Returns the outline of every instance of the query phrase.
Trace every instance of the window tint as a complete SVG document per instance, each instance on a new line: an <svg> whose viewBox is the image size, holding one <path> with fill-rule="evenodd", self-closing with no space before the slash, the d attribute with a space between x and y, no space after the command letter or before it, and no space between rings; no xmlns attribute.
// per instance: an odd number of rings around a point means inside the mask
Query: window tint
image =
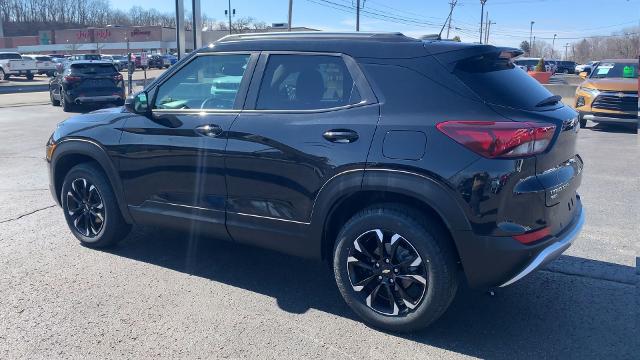
<svg viewBox="0 0 640 360"><path fill-rule="evenodd" d="M36 60L41 61L52 61L52 58L51 58L47 56L38 56L37 55Z"/></svg>
<svg viewBox="0 0 640 360"><path fill-rule="evenodd" d="M361 98L357 88L342 58L337 56L307 55L270 55L260 89L256 108L263 110L306 110L332 108L360 102Z"/></svg>
<svg viewBox="0 0 640 360"><path fill-rule="evenodd" d="M79 74L87 74L91 75L96 74L98 75L103 74L111 74L117 72L115 68L112 64L91 63L71 64L72 73Z"/></svg>
<svg viewBox="0 0 640 360"><path fill-rule="evenodd" d="M175 74L159 87L155 103L155 109L232 109L245 71L251 55L211 55L197 57Z"/></svg>
<svg viewBox="0 0 640 360"><path fill-rule="evenodd" d="M542 101L553 95L525 72L516 69L509 59L499 58L499 53L493 53L461 60L456 66L454 73L481 98L490 103L525 109L533 109Z"/></svg>

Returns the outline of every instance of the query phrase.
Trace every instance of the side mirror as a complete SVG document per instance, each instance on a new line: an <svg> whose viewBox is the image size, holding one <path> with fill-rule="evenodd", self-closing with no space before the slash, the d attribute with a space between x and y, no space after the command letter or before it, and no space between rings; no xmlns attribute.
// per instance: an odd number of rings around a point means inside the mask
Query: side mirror
<svg viewBox="0 0 640 360"><path fill-rule="evenodd" d="M587 78L588 74L586 71L582 71L584 72L580 72L579 75L580 78L585 79Z"/></svg>
<svg viewBox="0 0 640 360"><path fill-rule="evenodd" d="M148 103L148 97L146 91L142 91L128 97L125 101L125 107L129 112L142 115L147 115L151 113L150 107Z"/></svg>

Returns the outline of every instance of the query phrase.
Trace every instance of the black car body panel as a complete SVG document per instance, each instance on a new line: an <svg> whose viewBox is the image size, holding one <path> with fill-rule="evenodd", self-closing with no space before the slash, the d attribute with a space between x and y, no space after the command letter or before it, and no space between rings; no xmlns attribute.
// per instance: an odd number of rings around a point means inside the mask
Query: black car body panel
<svg viewBox="0 0 640 360"><path fill-rule="evenodd" d="M304 257L329 258L336 233L331 225L348 219L350 204L406 201L438 217L449 232L470 286L488 288L510 283L551 259L548 248L555 257L571 243L563 234L575 234L581 225L582 209L576 190L580 183L583 164L575 149L577 131L576 112L554 101L539 108L495 103L469 84L470 79L456 73L462 60L491 58L503 50L490 46L437 41L424 42L398 35L292 35L232 36L189 55L144 89L151 109L147 114L116 110L97 112L72 118L59 125L50 142L58 145L50 161L53 196L59 197L61 172L73 151L94 157L111 179L126 220L137 223L171 226L224 239L266 247ZM458 120L505 123L551 124L556 130L545 152L515 158L487 158L458 143L435 127L439 123ZM293 91L282 73L307 76L284 62L274 71L269 70L269 61L285 55L327 58L322 68L331 67L331 82L353 80L352 90L335 88L323 97L345 97L345 91L351 91L349 101L332 106L300 109L268 109L262 105L262 90L268 85L280 89L284 100L309 90L296 83ZM162 87L198 61L210 61L209 56L247 54L247 64L235 70L220 68L221 75L206 87L206 97L237 90L233 105L224 109L206 108L207 98L200 108L185 108L189 102L165 98ZM545 228L549 235L529 244L518 243L512 236ZM537 89L536 96L545 97L546 92Z"/></svg>
<svg viewBox="0 0 640 360"><path fill-rule="evenodd" d="M52 78L49 84L49 90L51 94L51 98L60 101L63 96L66 102L73 104L100 103L110 103L123 104L125 96L125 90L124 81L122 76L111 62L105 61L79 60L65 63L63 70Z"/></svg>

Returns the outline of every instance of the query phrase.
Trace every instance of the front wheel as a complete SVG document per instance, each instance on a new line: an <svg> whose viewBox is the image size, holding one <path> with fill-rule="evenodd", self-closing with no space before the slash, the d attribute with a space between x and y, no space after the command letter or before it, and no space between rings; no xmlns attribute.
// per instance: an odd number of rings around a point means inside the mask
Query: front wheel
<svg viewBox="0 0 640 360"><path fill-rule="evenodd" d="M583 115L580 114L579 116L579 120L580 128L586 128L587 122L586 118L585 120L583 116Z"/></svg>
<svg viewBox="0 0 640 360"><path fill-rule="evenodd" d="M339 233L334 253L333 265L337 286L348 305L366 322L372 326L394 331L412 331L426 327L441 316L454 298L458 284L456 261L449 237L439 224L422 214L401 206L388 205L368 208L356 214L347 222Z"/></svg>
<svg viewBox="0 0 640 360"><path fill-rule="evenodd" d="M92 163L83 163L72 168L65 177L62 187L61 198L61 203L66 221L73 234L83 245L94 248L101 248L113 245L125 237L129 233L131 226L124 221L119 209L116 198L104 172L96 165Z"/></svg>

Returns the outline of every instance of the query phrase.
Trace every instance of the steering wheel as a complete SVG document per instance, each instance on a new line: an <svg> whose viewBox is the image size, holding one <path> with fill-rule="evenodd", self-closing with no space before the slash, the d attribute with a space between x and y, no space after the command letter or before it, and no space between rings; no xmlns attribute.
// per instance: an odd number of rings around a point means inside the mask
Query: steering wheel
<svg viewBox="0 0 640 360"><path fill-rule="evenodd" d="M207 109L206 105L211 101L215 100L215 98L213 97L209 97L204 100L203 101L200 106L200 109Z"/></svg>

